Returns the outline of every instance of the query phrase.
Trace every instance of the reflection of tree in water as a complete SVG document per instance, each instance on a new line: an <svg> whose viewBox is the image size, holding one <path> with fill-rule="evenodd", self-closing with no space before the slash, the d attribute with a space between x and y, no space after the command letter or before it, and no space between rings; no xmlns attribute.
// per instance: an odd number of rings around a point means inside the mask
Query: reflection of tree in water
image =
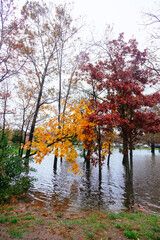
<svg viewBox="0 0 160 240"><path fill-rule="evenodd" d="M54 206L59 207L59 209L68 209L73 206L72 205L73 202L78 202L79 183L79 181L78 181L72 177L67 178L68 166L65 161L63 162L60 161L58 166L57 169L53 169L52 188L52 199L51 201Z"/></svg>
<svg viewBox="0 0 160 240"><path fill-rule="evenodd" d="M81 205L84 205L81 207L85 207L101 209L104 205L105 207L105 203L103 199L103 195L104 195L102 187L102 178L100 178L98 173L97 171L93 171L94 166L87 167L85 164L83 168L84 175L82 176L82 180L80 190Z"/></svg>
<svg viewBox="0 0 160 240"><path fill-rule="evenodd" d="M54 170L53 189L53 201L58 205L64 206L68 209L72 204L74 202L78 204L80 203L81 207L94 208L101 209L105 207L109 208L110 205L114 205L116 197L114 191L115 183L113 177L113 173L111 167L108 166L106 170L104 165L103 168L99 174L99 168L95 169L91 164L90 166L85 163L83 165L83 173L80 188L79 186L79 182L74 179L72 183L68 184L68 190L67 194L63 194L63 184L64 172L64 168L63 164L60 164L60 174L55 174L58 172ZM127 209L134 205L133 184L133 163L131 160L129 164L124 166L125 173L124 176L124 181L125 183L123 197L124 201L124 205ZM103 189L102 184L102 172L107 170L107 173L104 180L107 184L107 190Z"/></svg>
<svg viewBox="0 0 160 240"><path fill-rule="evenodd" d="M133 162L131 158L130 164L128 164L124 165L125 174L124 178L125 182L124 193L124 206L127 208L132 208L130 207L134 205L134 199L133 182Z"/></svg>
<svg viewBox="0 0 160 240"><path fill-rule="evenodd" d="M140 204L144 206L149 206L150 209L159 209L159 202L160 196L159 192L160 174L159 176L160 163L159 158L160 154L158 150L156 155L149 154L149 150L135 150L133 162L134 168L134 177L133 174L133 166L123 166L121 162L121 156L119 153L118 149L113 151L109 169L107 166L107 162L102 168L102 180L99 182L98 168L93 168L92 163L89 169L86 168L86 163L83 164L83 159L79 157L78 162L80 164L83 174L82 176L74 175L67 171L68 169L68 163L58 161L57 170L57 174L54 174L52 169L53 157L47 158L43 165L38 165L37 172L31 174L38 179L35 183L34 188L30 190L29 194L32 198L32 201L38 202L38 204L44 204L54 208L57 207L67 209L71 207L75 207L98 208L104 209L119 210L124 207L127 208L132 206L130 205ZM134 189L133 186L133 176L134 178ZM34 163L32 167L36 167ZM48 173L44 175L44 171Z"/></svg>
<svg viewBox="0 0 160 240"><path fill-rule="evenodd" d="M112 190L114 183L111 170L109 165L107 163L107 177L106 181L107 179L108 191L108 204L114 204L115 202L113 199L113 190Z"/></svg>

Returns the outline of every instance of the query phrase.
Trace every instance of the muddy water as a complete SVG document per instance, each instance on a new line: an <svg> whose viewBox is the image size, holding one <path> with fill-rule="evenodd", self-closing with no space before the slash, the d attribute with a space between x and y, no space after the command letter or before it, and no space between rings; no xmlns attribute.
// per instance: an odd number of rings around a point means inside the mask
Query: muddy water
<svg viewBox="0 0 160 240"><path fill-rule="evenodd" d="M152 212L160 214L160 154L157 149L155 156L152 156L149 150L135 150L133 158L133 171L128 174L128 173L122 164L122 156L118 149L116 149L112 152L109 169L105 164L102 169L102 177L99 181L98 169L92 166L87 170L83 160L80 156L77 160L80 164L83 175L75 175L68 171L68 165L66 161L58 162L57 171L53 172L53 165L54 155L47 156L40 165L33 162L31 166L38 170L30 174L38 179L34 184L34 186L29 193L34 202L38 202L50 207L66 209L79 207L92 209L93 208L106 210L118 211L124 209L131 208L131 206L139 206L143 208L148 209Z"/></svg>

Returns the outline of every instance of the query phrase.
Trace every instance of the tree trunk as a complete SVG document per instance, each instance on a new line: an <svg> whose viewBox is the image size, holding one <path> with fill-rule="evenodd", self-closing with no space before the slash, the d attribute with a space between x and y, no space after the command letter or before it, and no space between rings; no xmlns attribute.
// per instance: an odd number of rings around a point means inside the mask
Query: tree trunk
<svg viewBox="0 0 160 240"><path fill-rule="evenodd" d="M155 145L153 141L151 144L151 152L154 156L155 152Z"/></svg>
<svg viewBox="0 0 160 240"><path fill-rule="evenodd" d="M91 151L92 150L88 149L86 159L86 167L89 168L90 168L90 159Z"/></svg>
<svg viewBox="0 0 160 240"><path fill-rule="evenodd" d="M133 169L131 169L133 168L129 169L129 164L128 164L124 166L125 170L125 192L126 192L124 200L125 200L124 204L128 209L132 209L132 207L134 204L134 200L133 185L133 171L132 173Z"/></svg>
<svg viewBox="0 0 160 240"><path fill-rule="evenodd" d="M133 169L133 152L132 154L133 151L134 150L130 151L130 169Z"/></svg>
<svg viewBox="0 0 160 240"><path fill-rule="evenodd" d="M58 159L56 155L55 154L54 160L54 164L53 167L55 173L57 169L57 163Z"/></svg>
<svg viewBox="0 0 160 240"><path fill-rule="evenodd" d="M98 153L99 167L99 180L101 180L102 176L102 168L101 170L102 166L101 151L102 146L101 148L101 133L99 125L98 127Z"/></svg>
<svg viewBox="0 0 160 240"><path fill-rule="evenodd" d="M126 165L128 164L128 139L126 135L124 133L123 138L123 164Z"/></svg>
<svg viewBox="0 0 160 240"><path fill-rule="evenodd" d="M37 101L36 108L33 118L30 131L29 138L29 142L31 142L32 144L33 139L33 135L35 128L37 117L39 112L40 104L42 96L43 86L44 82L44 78L40 86L40 89ZM28 149L26 152L26 159L25 164L28 165L29 163L29 158L31 150L32 149Z"/></svg>
<svg viewBox="0 0 160 240"><path fill-rule="evenodd" d="M3 141L5 133L6 121L6 116L7 102L7 98L5 98L4 105L3 117L3 121L2 132L1 140Z"/></svg>
<svg viewBox="0 0 160 240"><path fill-rule="evenodd" d="M107 166L109 166L110 162L111 149L111 145L109 143L108 153L107 162Z"/></svg>

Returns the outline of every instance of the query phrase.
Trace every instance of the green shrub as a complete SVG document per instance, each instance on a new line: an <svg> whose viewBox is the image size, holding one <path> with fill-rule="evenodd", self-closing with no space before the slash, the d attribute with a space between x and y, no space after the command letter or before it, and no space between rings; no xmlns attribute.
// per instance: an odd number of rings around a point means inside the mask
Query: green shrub
<svg viewBox="0 0 160 240"><path fill-rule="evenodd" d="M33 181L33 179L29 177L26 173L26 168L24 163L24 159L23 159L17 154L15 154L15 152L11 144L8 143L7 137L8 136L4 135L2 140L1 133L0 135L0 140L1 138L0 145L0 202L3 201L9 200L14 195L18 195L20 196L28 190L31 185Z"/></svg>

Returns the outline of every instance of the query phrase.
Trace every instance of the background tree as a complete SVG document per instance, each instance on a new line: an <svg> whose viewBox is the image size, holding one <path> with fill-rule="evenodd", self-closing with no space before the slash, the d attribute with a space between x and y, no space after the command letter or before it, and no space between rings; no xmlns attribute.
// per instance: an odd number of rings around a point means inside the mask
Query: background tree
<svg viewBox="0 0 160 240"><path fill-rule="evenodd" d="M155 12L147 12L143 13L144 17L144 25L147 29L149 33L150 43L151 43L149 47L150 49L150 51L149 62L153 69L156 75L157 73L158 77L160 74L159 61L160 63L159 50L160 33L159 29L160 23L160 13L159 15L160 10L159 7L158 7Z"/></svg>
<svg viewBox="0 0 160 240"><path fill-rule="evenodd" d="M158 93L147 95L146 96L144 92L148 86L154 85L157 82L155 78L152 73L152 69L146 66L147 56L147 52L146 50L142 52L138 50L138 45L136 41L132 39L127 43L124 40L123 34L120 34L118 40L109 41L106 48L104 52L106 55L106 59L102 58L102 61L97 62L95 66L91 63L82 68L90 74L90 78L97 82L96 87L99 91L106 90L103 94L102 101L97 108L104 109L108 115L108 111L114 112L114 119L115 125L121 136L123 140L123 163L126 164L128 163L128 148L132 151L134 142L138 134L141 134L145 128L149 130L148 125L151 113L147 113L146 109L153 106L158 101L159 97ZM154 117L154 124L158 120L154 114L151 115ZM99 118L103 120L104 116L99 114Z"/></svg>
<svg viewBox="0 0 160 240"><path fill-rule="evenodd" d="M58 113L59 115L62 96L61 86L62 84L62 73L64 70L62 67L62 61L64 49L73 36L77 31L71 24L71 17L66 11L65 7L61 6L53 8L52 9L52 5L49 9L45 4L41 5L36 2L27 2L24 7L22 12L26 19L27 19L23 28L24 29L20 29L19 36L19 51L21 55L25 56L28 60L23 69L31 78L35 80L35 84L37 93L37 99L30 129L29 140L32 143L34 131L39 114L39 110L45 105L54 103L55 100L57 100L57 80L59 81L58 96L59 101L58 108ZM30 154L30 148L26 154L27 159Z"/></svg>
<svg viewBox="0 0 160 240"><path fill-rule="evenodd" d="M21 75L23 76L19 76L17 81L15 85L15 99L17 107L16 109L15 120L16 120L14 126L15 127L19 129L21 133L21 142L19 142L19 155L22 156L23 154L23 147L25 144L27 140L27 134L30 128L33 116L35 110L35 106L37 98L37 86L35 83L35 79L31 79L29 75L28 79L26 75L25 78L26 79L21 79L25 76Z"/></svg>
<svg viewBox="0 0 160 240"><path fill-rule="evenodd" d="M18 60L18 56L16 53L15 48L19 46L14 43L17 43L16 33L18 28L22 27L25 20L24 16L23 16L19 14L20 18L16 18L15 10L16 11L18 10L17 9L15 5L14 0L1 0L0 3L0 82L4 81L4 80L9 78L18 73L24 64L25 62L25 58L22 62L22 58L19 62ZM12 60L12 59L16 59L16 61Z"/></svg>
<svg viewBox="0 0 160 240"><path fill-rule="evenodd" d="M2 84L1 82L0 98L0 109L1 125L1 132L2 130L1 135L2 139L1 139L2 141L5 134L6 126L10 123L7 120L7 116L11 114L14 114L13 108L12 110L9 103L9 101L11 98L11 90L10 92L8 84L5 80Z"/></svg>

